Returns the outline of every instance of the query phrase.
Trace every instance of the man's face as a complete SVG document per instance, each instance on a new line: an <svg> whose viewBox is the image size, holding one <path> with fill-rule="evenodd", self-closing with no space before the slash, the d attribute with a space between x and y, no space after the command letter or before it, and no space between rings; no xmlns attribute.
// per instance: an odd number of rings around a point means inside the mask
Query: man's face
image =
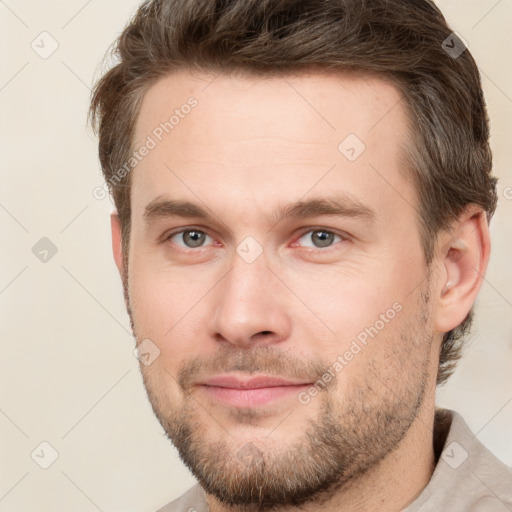
<svg viewBox="0 0 512 512"><path fill-rule="evenodd" d="M145 386L157 418L204 489L226 504L297 505L327 493L373 467L397 446L421 411L427 389L435 379L437 356L427 275L416 220L417 199L413 184L404 178L403 144L409 136L404 105L396 88L379 79L338 74L263 79L178 73L159 80L145 95L136 126L134 149L142 147L150 136L157 142L134 170L131 195L132 222L126 286L132 323L138 343L148 339L161 354L149 365L141 364ZM177 209L154 204L164 201L191 202L208 215L177 215ZM279 377L295 385L271 387L275 383L253 382L253 390L235 389L256 376ZM286 210L290 204L317 200L344 203L339 212L327 213L322 202ZM180 114L167 134L156 129L178 109ZM198 102L193 108L181 108L191 96ZM236 382L211 380L228 376L237 378Z"/></svg>

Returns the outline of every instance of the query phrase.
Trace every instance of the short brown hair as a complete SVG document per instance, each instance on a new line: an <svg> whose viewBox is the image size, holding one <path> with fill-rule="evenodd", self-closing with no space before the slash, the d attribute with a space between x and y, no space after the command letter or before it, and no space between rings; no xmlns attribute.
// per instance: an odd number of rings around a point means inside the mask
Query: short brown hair
<svg viewBox="0 0 512 512"><path fill-rule="evenodd" d="M420 199L417 220L427 267L433 260L438 232L450 230L451 225L469 204L476 204L486 211L489 223L497 205L496 178L491 175L492 159L489 143L488 119L478 69L469 51L464 49L433 2L427 0L146 0L140 7L113 46L113 54L118 61L97 83L94 90L89 114L99 138L99 155L102 168L121 221L124 257L128 254L131 217L130 193L131 172L123 182L113 182L112 177L130 158L135 123L143 95L156 80L177 69L188 69L206 72L242 73L261 76L293 74L314 69L353 71L376 74L395 83L405 99L412 131L412 139L408 145L409 171ZM457 327L444 335L436 384L443 384L453 372L472 322L472 307L465 320ZM459 55L446 51L455 46Z"/></svg>

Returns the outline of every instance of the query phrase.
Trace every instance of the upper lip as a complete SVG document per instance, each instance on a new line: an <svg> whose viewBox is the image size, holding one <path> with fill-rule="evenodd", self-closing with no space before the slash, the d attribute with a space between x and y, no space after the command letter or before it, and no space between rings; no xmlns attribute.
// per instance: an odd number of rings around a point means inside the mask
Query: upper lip
<svg viewBox="0 0 512 512"><path fill-rule="evenodd" d="M237 377L230 375L212 377L200 383L201 385L212 386L236 389L251 389L284 386L293 386L310 384L303 381L295 381L286 379L279 377L268 376L246 377Z"/></svg>

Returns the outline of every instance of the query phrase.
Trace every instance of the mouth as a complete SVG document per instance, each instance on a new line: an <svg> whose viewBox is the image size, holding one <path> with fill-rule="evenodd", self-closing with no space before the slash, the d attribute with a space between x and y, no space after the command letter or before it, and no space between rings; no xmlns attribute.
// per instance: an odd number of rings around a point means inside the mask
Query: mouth
<svg viewBox="0 0 512 512"><path fill-rule="evenodd" d="M297 381L291 381L286 379L267 376L260 376L247 379L231 376L220 376L208 380L198 385L211 400L235 407L254 407L264 405L273 402L290 398L296 396L302 390L310 386L310 383Z"/></svg>

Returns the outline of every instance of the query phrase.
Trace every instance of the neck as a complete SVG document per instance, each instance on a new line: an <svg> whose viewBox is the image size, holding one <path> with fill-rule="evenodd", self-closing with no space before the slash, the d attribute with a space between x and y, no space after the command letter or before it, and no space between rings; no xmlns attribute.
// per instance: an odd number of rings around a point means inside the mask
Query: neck
<svg viewBox="0 0 512 512"><path fill-rule="evenodd" d="M322 499L321 507L323 512L400 512L416 499L429 482L436 465L433 443L433 434L435 410L435 386L427 391L424 402L418 415L405 436L393 451L384 459L356 479L345 484L327 499ZM211 495L206 496L210 512L243 512L243 508L231 509L220 503ZM319 505L318 501L312 501L301 506L301 512L317 512ZM290 512L296 508L288 506L273 510L276 512Z"/></svg>

